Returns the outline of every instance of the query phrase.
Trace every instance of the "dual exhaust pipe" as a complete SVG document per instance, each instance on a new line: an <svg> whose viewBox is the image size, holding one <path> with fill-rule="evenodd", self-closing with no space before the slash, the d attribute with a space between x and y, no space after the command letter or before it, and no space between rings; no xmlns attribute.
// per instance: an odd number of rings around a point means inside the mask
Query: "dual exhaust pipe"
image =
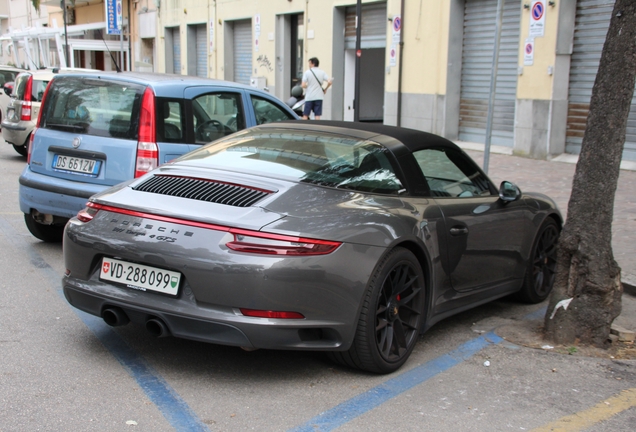
<svg viewBox="0 0 636 432"><path fill-rule="evenodd" d="M117 307L111 307L106 309L102 313L102 317L105 323L113 327L122 326L128 324L130 320L126 313L121 309ZM154 317L147 320L145 324L147 331L157 337L165 337L171 335L165 323L159 318Z"/></svg>

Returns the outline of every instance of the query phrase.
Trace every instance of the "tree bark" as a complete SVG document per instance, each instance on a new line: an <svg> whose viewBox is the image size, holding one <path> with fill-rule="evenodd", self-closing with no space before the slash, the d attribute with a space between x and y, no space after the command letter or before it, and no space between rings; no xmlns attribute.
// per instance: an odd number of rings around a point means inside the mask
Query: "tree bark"
<svg viewBox="0 0 636 432"><path fill-rule="evenodd" d="M568 216L559 241L555 282L545 319L545 337L558 344L579 343L603 347L607 345L611 324L621 311L622 286L620 280L620 268L614 259L611 244L611 229L615 196L626 132L627 120L634 91L636 70L636 0L616 0L591 97L590 108L580 154L573 181L572 192L568 205ZM557 308L560 302L570 300L568 303Z"/></svg>

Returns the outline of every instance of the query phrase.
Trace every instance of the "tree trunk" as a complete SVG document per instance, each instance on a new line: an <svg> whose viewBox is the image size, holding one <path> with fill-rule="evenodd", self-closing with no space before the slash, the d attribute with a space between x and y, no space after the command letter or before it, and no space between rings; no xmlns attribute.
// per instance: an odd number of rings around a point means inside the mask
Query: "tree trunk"
<svg viewBox="0 0 636 432"><path fill-rule="evenodd" d="M611 228L615 195L626 132L627 120L634 91L636 70L636 0L616 0L591 98L590 108L578 163L576 168L568 210L567 220L559 241L555 283L545 319L545 337L559 344L579 343L597 346L606 346L612 321L620 314L622 290L620 279L620 268L614 259L611 244Z"/></svg>

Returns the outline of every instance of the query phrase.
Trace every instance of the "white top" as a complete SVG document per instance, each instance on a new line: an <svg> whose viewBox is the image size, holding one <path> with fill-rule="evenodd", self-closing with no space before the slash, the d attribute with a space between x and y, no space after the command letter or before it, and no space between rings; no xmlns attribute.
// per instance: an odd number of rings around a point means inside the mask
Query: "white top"
<svg viewBox="0 0 636 432"><path fill-rule="evenodd" d="M305 71L302 78L302 82L307 84L305 98L305 100L309 101L318 100L323 100L324 96L323 87L323 83L329 81L329 76L323 71L316 67L314 67L309 70Z"/></svg>

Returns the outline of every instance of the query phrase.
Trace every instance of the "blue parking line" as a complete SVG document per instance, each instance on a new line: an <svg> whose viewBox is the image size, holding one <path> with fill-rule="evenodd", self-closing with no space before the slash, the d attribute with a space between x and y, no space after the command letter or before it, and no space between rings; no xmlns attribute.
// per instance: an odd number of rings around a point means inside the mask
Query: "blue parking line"
<svg viewBox="0 0 636 432"><path fill-rule="evenodd" d="M76 314L95 335L103 345L119 362L142 389L147 397L157 408L174 429L178 431L209 431L208 427L201 421L189 406L155 370L140 356L114 331L107 325L101 319L71 307ZM26 246L13 235L7 235L8 239L27 253L32 264L43 273L45 278L52 281L60 281L61 278L37 252L31 248ZM0 220L0 228L5 234L13 231L4 220ZM52 283L58 294L66 301L60 284Z"/></svg>
<svg viewBox="0 0 636 432"><path fill-rule="evenodd" d="M467 342L450 352L402 374L383 383L318 415L299 427L293 428L289 432L319 432L330 431L335 429L414 387L468 359L487 346L500 343L504 340L492 332L486 334Z"/></svg>
<svg viewBox="0 0 636 432"><path fill-rule="evenodd" d="M209 431L208 427L199 420L197 416L188 405L156 371L149 365L115 332L111 329L99 318L81 311L74 309L74 311L105 347L119 362L136 381L153 404L159 409L162 414L177 431ZM59 293L63 296L61 289Z"/></svg>

